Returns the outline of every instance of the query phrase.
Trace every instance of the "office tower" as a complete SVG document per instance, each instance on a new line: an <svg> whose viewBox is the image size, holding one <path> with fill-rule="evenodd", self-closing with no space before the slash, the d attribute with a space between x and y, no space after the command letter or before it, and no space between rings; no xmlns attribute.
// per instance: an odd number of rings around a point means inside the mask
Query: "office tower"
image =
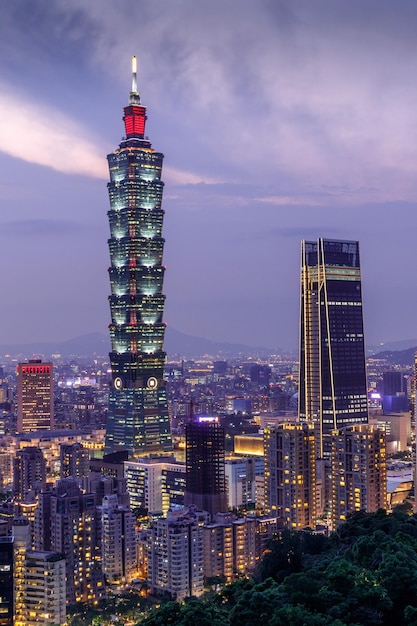
<svg viewBox="0 0 417 626"><path fill-rule="evenodd" d="M67 570L67 583L66 594L68 603L82 602L93 603L105 597L104 579L101 567L101 560L97 543L97 515L95 499L95 495L91 493L83 493L78 486L75 479L68 478L58 481L55 489L47 496L41 494L39 506L35 513L35 527L39 533L35 535L35 548L42 551L50 551L62 553L66 556Z"/></svg>
<svg viewBox="0 0 417 626"><path fill-rule="evenodd" d="M88 449L84 448L82 444L78 442L71 444L60 444L60 474L61 478L71 477L79 479L86 478L90 471L90 454Z"/></svg>
<svg viewBox="0 0 417 626"><path fill-rule="evenodd" d="M317 455L321 458L330 458L331 452L330 437L332 430L368 421L368 412L360 266L358 242L320 239L316 242L303 241L301 259L301 301L299 411L300 419L315 423L317 430Z"/></svg>
<svg viewBox="0 0 417 626"><path fill-rule="evenodd" d="M13 463L13 496L18 503L34 503L37 495L45 489L46 481L46 464L42 449L32 446L28 446L17 451Z"/></svg>
<svg viewBox="0 0 417 626"><path fill-rule="evenodd" d="M40 360L29 360L29 363L19 363L17 366L17 410L18 414L17 425L19 433L23 433L40 430L49 430L54 427L54 406L53 383L53 363L44 363Z"/></svg>
<svg viewBox="0 0 417 626"><path fill-rule="evenodd" d="M146 108L141 103L136 83L136 60L134 56L132 65L133 75L129 104L124 109L125 137L117 150L108 156L110 179L108 186L110 205L109 217L110 229L109 245L111 264L109 271L111 288L110 302L111 318L110 326L112 383L110 392L106 434L106 454L126 448L132 456L172 449L164 370L165 353L163 349L165 325L162 321L165 297L162 292L165 268L162 264L164 241L162 234L164 212L161 207L163 185L161 178L163 155L155 151L145 136Z"/></svg>
<svg viewBox="0 0 417 626"><path fill-rule="evenodd" d="M117 495L104 496L101 511L101 542L102 562L103 572L108 583L112 584L119 583L130 583L135 576L136 568L136 552L135 517L129 508L118 503Z"/></svg>
<svg viewBox="0 0 417 626"><path fill-rule="evenodd" d="M13 541L12 537L0 537L0 626L13 626L13 548Z"/></svg>
<svg viewBox="0 0 417 626"><path fill-rule="evenodd" d="M332 436L332 500L331 515L333 527L346 520L348 514L362 510L369 512L374 512L381 508L386 508L387 501L386 494L386 457L385 432L374 425L364 424L344 428L334 432Z"/></svg>
<svg viewBox="0 0 417 626"><path fill-rule="evenodd" d="M24 568L23 597L23 610L25 622L25 626L49 625L54 626L66 626L66 563L64 555L51 552L40 552L34 551L26 553Z"/></svg>
<svg viewBox="0 0 417 626"><path fill-rule="evenodd" d="M204 590L203 553L203 525L207 520L207 514L193 510L170 511L166 518L160 518L154 522L151 531L148 554L148 579L152 593L169 593L174 600L181 601L190 596L201 596Z"/></svg>
<svg viewBox="0 0 417 626"><path fill-rule="evenodd" d="M184 497L185 506L193 505L200 509L208 512L212 520L217 512L228 511L225 475L225 432L217 417L198 416L193 422L186 424L185 434L186 438L186 489Z"/></svg>
<svg viewBox="0 0 417 626"><path fill-rule="evenodd" d="M316 525L316 471L314 426L304 423L284 423L271 428L266 428L264 432L265 493L265 509L268 514L276 516L289 528L297 530L309 527L314 529Z"/></svg>

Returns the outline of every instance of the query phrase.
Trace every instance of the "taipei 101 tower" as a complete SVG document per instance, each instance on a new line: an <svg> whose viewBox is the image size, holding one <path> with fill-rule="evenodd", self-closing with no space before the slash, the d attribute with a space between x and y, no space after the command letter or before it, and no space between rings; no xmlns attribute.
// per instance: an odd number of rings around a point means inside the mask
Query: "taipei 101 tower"
<svg viewBox="0 0 417 626"><path fill-rule="evenodd" d="M165 297L162 293L164 273L162 262L164 242L162 231L164 212L161 207L163 188L161 177L163 155L153 149L145 136L146 108L141 102L136 80L136 57L132 58L132 88L128 105L124 109L125 136L118 149L108 156L110 179L108 185L110 208L108 213L110 229L109 247L111 263L109 270L111 290L109 299L111 314L110 334L111 340L110 358L112 375L107 422L105 454L125 449L131 457L172 450L165 381L163 377L165 357L163 346L165 327L163 316Z"/></svg>

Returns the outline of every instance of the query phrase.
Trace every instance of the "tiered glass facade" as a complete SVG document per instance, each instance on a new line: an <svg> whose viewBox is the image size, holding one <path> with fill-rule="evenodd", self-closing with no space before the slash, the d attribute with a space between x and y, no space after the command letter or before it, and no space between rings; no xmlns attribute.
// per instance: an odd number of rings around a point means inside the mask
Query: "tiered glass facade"
<svg viewBox="0 0 417 626"><path fill-rule="evenodd" d="M109 270L111 289L110 301L111 319L110 323L112 384L110 393L106 435L106 454L126 448L131 456L170 450L172 446L165 383L163 376L165 357L163 346L165 325L162 321L165 297L162 293L165 268L162 264L164 241L162 234L164 212L161 207L163 188L161 177L163 155L153 150L145 135L146 107L140 104L140 97L136 87L136 64L134 59L132 88L129 105L124 108L125 138L116 151L108 156L110 179L108 186L111 209L108 213L110 228L109 248L111 263Z"/></svg>
<svg viewBox="0 0 417 626"><path fill-rule="evenodd" d="M368 422L368 410L360 266L358 242L320 239L316 242L302 241L301 280L301 321L299 407L300 418L315 423L318 430L318 456L329 458L331 451L330 435L333 430Z"/></svg>

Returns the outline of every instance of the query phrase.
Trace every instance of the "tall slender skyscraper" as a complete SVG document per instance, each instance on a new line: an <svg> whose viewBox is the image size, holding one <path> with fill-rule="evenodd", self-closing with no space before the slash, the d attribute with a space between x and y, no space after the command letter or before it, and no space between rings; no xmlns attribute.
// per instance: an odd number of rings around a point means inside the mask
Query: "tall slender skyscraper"
<svg viewBox="0 0 417 626"><path fill-rule="evenodd" d="M128 106L124 108L125 137L117 150L108 156L110 179L108 186L110 205L109 217L110 229L109 245L111 264L109 271L111 288L110 302L111 318L110 326L112 383L110 393L106 437L106 454L125 449L133 456L159 451L170 450L172 446L165 383L163 376L165 356L163 348L165 325L162 321L165 297L162 293L165 268L162 264L163 246L162 229L164 212L161 207L163 188L161 177L163 155L153 149L145 136L146 108L141 102L136 80L136 57L132 59L132 89Z"/></svg>
<svg viewBox="0 0 417 626"><path fill-rule="evenodd" d="M319 457L331 458L331 434L333 430L368 422L368 409L360 266L358 242L320 239L316 242L302 241L301 276L301 315L299 407L300 418L316 424L318 449L317 453Z"/></svg>

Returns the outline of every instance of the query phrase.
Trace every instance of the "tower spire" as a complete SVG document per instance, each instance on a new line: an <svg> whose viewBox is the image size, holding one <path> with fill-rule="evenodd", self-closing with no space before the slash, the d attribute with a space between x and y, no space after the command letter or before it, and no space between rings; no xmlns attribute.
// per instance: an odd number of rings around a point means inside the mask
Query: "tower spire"
<svg viewBox="0 0 417 626"><path fill-rule="evenodd" d="M124 117L123 119L125 124L126 136L129 140L131 138L144 139L145 134L146 114L146 107L141 104L140 95L137 88L137 61L136 56L132 56L132 82L129 103L124 109Z"/></svg>
<svg viewBox="0 0 417 626"><path fill-rule="evenodd" d="M132 56L132 88L130 94L130 98L129 103L132 104L140 104L140 96L138 92L137 85L137 61L136 56Z"/></svg>

